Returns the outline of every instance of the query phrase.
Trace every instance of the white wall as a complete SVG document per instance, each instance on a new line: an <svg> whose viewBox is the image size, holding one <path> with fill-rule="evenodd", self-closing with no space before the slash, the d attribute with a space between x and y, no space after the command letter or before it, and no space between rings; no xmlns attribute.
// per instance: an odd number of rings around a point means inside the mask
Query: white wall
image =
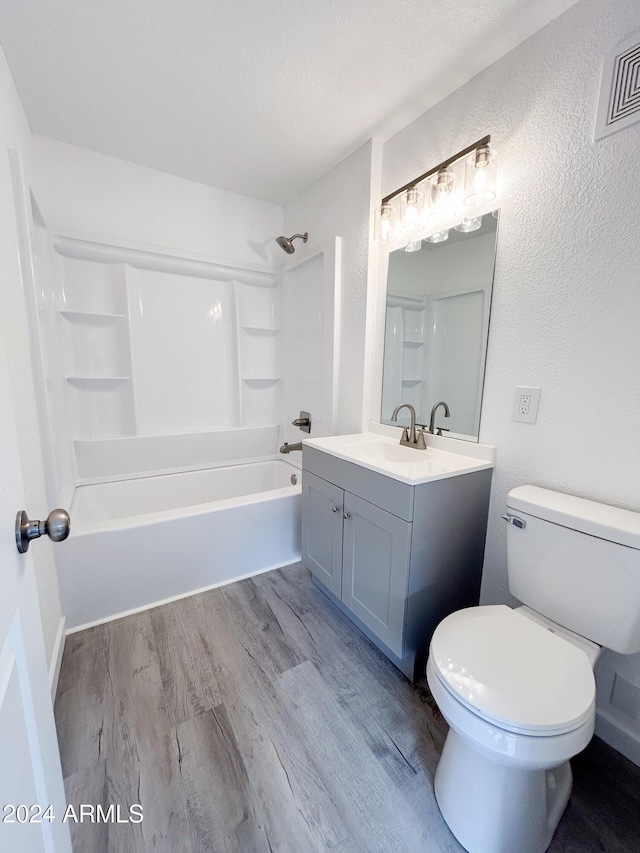
<svg viewBox="0 0 640 853"><path fill-rule="evenodd" d="M19 264L15 211L7 148L19 152L28 166L30 134L26 119L3 54L0 50L0 185L0 266L3 272L0 280L1 320L6 347L25 493L25 507L18 507L15 511L24 508L32 518L46 517L51 507L47 504L43 474L44 464L34 388L27 320L26 302ZM48 665L55 667L56 642L59 638L62 618L52 543L45 537L32 547L42 619L44 639ZM11 523L9 519L4 519L3 524Z"/></svg>
<svg viewBox="0 0 640 853"><path fill-rule="evenodd" d="M280 266L282 253L273 240L282 233L283 211L281 206L238 195L44 137L34 135L32 181L36 197L47 224L113 239L178 250L186 253L262 266Z"/></svg>
<svg viewBox="0 0 640 853"><path fill-rule="evenodd" d="M531 483L640 511L640 333L639 241L640 187L637 164L640 147L640 124L594 144L593 132L603 56L619 41L640 27L640 6L633 0L607 5L598 0L584 0L392 138L384 147L382 194L386 194L490 131L501 158L501 214L480 441L498 446L484 571L482 601L508 601L505 556L505 528L500 516L508 490L517 484ZM606 651L597 670L599 732L640 764L640 655L624 659ZM543 392L536 426L511 422L515 385L540 385ZM623 673L627 683L618 692L618 708L609 702L615 670Z"/></svg>

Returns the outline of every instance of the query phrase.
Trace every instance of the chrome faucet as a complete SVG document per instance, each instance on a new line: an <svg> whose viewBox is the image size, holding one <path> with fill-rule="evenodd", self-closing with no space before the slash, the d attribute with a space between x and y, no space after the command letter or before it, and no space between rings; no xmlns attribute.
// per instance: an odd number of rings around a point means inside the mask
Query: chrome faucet
<svg viewBox="0 0 640 853"><path fill-rule="evenodd" d="M442 435L442 430L449 431L448 429L443 427L435 428L435 416L437 411L440 407L444 408L445 417L450 417L450 411L447 403L443 401L438 401L433 407L431 411L429 426L428 430L430 434L434 435L434 427L437 431L437 435Z"/></svg>
<svg viewBox="0 0 640 853"><path fill-rule="evenodd" d="M409 410L411 419L409 428L404 428L399 444L421 449L426 449L426 445L424 437L424 432L421 428L416 434L416 412L412 405L404 403L400 403L394 410L390 421L397 422L397 414L403 407Z"/></svg>

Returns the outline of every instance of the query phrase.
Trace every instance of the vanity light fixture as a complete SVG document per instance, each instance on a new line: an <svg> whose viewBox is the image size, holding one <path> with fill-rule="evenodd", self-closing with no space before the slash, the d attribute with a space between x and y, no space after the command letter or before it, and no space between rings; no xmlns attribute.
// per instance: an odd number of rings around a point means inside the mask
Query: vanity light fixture
<svg viewBox="0 0 640 853"><path fill-rule="evenodd" d="M381 205L376 212L375 227L375 236L379 243L395 242L400 238L408 239L407 251L417 251L420 247L422 238L437 242L447 239L449 226L455 219L462 201L467 207L480 207L496 197L496 155L490 145L491 137L487 135L382 199ZM453 226L461 231L473 231L480 227L481 219L468 213L461 224ZM430 226L434 232L430 237L425 236Z"/></svg>

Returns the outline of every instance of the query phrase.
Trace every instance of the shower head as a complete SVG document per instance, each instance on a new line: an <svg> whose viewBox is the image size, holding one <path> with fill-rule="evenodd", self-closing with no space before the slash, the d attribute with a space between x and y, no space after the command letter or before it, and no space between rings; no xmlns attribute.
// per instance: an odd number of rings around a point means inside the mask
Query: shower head
<svg viewBox="0 0 640 853"><path fill-rule="evenodd" d="M303 234L295 234L289 238L282 236L277 237L276 241L281 248L288 254L292 254L296 251L292 241L300 237L306 244L308 237L308 231Z"/></svg>

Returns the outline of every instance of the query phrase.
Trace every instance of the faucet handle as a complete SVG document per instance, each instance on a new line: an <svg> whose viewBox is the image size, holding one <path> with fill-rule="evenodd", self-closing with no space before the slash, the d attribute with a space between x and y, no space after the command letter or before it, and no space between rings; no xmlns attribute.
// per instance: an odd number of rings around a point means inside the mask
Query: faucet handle
<svg viewBox="0 0 640 853"><path fill-rule="evenodd" d="M420 428L417 432L417 440L416 445L417 449L427 449L425 438L425 432L424 428Z"/></svg>
<svg viewBox="0 0 640 853"><path fill-rule="evenodd" d="M409 435L408 428L404 426L401 439L401 443L409 443Z"/></svg>
<svg viewBox="0 0 640 853"><path fill-rule="evenodd" d="M438 436L442 436L442 433L450 431L450 429L449 428L439 427L437 428L436 429L436 433Z"/></svg>

